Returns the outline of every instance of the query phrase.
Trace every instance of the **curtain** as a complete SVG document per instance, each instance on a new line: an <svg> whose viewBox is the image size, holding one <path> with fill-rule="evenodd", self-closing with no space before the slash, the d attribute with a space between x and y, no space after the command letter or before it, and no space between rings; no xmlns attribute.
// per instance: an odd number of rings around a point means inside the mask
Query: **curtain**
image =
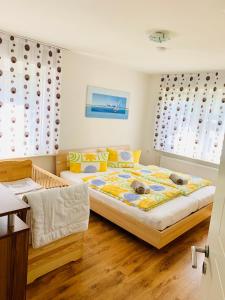
<svg viewBox="0 0 225 300"><path fill-rule="evenodd" d="M161 79L159 96L157 106L154 137L154 149L215 163L219 163L223 143L225 128L225 72L220 72L186 74L178 74L162 75Z"/></svg>
<svg viewBox="0 0 225 300"><path fill-rule="evenodd" d="M60 111L60 107L61 69L61 50L55 48L7 34L0 33L0 158L53 154L57 151L59 139Z"/></svg>

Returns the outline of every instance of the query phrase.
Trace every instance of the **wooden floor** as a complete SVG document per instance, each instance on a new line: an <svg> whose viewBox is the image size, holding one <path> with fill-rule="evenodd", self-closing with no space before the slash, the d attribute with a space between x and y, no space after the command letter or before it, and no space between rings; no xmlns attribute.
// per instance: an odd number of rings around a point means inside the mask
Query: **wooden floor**
<svg viewBox="0 0 225 300"><path fill-rule="evenodd" d="M27 299L50 300L50 299L71 300L83 299L126 300L146 299L151 300L199 300L198 294L201 272L201 262L204 256L199 256L199 269L194 271L191 267L191 262L190 245L204 245L206 241L209 223L209 220L202 223L172 243L161 250L157 250L149 245L109 222L97 215L92 213L90 220L90 226L85 238L85 250L83 259L75 263L71 263L40 278L27 287Z"/></svg>

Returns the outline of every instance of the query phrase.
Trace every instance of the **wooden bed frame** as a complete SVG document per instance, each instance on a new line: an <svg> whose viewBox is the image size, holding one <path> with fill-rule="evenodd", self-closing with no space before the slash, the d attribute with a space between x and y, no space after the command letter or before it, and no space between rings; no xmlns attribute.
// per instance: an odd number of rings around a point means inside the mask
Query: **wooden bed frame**
<svg viewBox="0 0 225 300"><path fill-rule="evenodd" d="M136 219L113 208L108 206L105 204L92 197L90 199L90 205L92 210L102 216L133 234L157 248L160 249L187 231L203 221L207 219L211 216L212 204L210 204L193 213L174 224L161 231L157 230L146 225ZM65 170L69 170L68 155L69 151L74 151L87 152L91 151L95 152L99 150L99 149L104 150L107 148L101 147L96 147L98 148L80 149L61 151L56 155L56 173L59 177L61 172ZM123 146L115 146L112 148L119 149L124 149L128 150L131 148L127 145Z"/></svg>
<svg viewBox="0 0 225 300"><path fill-rule="evenodd" d="M29 246L27 283L29 284L37 278L69 262L78 260L82 257L83 251L83 239L84 233L80 232L68 236L53 242L45 246L35 249ZM0 182L12 181L30 177L31 178L42 186L47 189L51 188L68 186L68 183L64 180L32 164L32 160L26 160L22 161L0 161Z"/></svg>

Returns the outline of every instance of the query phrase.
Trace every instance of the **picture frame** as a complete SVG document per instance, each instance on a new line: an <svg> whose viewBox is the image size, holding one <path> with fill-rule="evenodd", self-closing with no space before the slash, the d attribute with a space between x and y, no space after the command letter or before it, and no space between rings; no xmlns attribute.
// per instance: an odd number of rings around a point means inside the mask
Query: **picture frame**
<svg viewBox="0 0 225 300"><path fill-rule="evenodd" d="M88 86L87 89L87 99L85 112L85 116L89 118L94 118L117 119L121 119L125 120L128 119L129 111L129 93L124 91L112 90L98 87Z"/></svg>

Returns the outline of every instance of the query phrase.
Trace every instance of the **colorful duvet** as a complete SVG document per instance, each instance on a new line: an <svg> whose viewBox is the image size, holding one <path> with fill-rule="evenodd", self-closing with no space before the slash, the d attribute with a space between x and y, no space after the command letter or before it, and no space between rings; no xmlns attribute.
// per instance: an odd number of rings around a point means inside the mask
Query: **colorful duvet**
<svg viewBox="0 0 225 300"><path fill-rule="evenodd" d="M115 172L103 175L97 176L90 176L83 178L84 183L85 182L92 188L115 198L130 206L134 206L140 209L147 211L172 199L182 194L180 190L171 186L158 183L154 181L148 180L140 176L137 176L133 174L123 171L121 172ZM132 180L138 180L143 182L149 186L150 190L150 194L143 194L145 195L136 194L131 186Z"/></svg>
<svg viewBox="0 0 225 300"><path fill-rule="evenodd" d="M176 174L180 175L183 177L188 179L188 184L184 185L179 185L175 184L172 180L169 179L169 176L174 172L168 169L167 169L152 165L148 166L142 166L140 165L136 167L131 169L124 169L124 172L131 174L137 178L138 180L142 179L147 181L172 187L178 189L182 195L188 195L193 192L201 188L206 186L211 185L211 181L198 177L176 172Z"/></svg>

